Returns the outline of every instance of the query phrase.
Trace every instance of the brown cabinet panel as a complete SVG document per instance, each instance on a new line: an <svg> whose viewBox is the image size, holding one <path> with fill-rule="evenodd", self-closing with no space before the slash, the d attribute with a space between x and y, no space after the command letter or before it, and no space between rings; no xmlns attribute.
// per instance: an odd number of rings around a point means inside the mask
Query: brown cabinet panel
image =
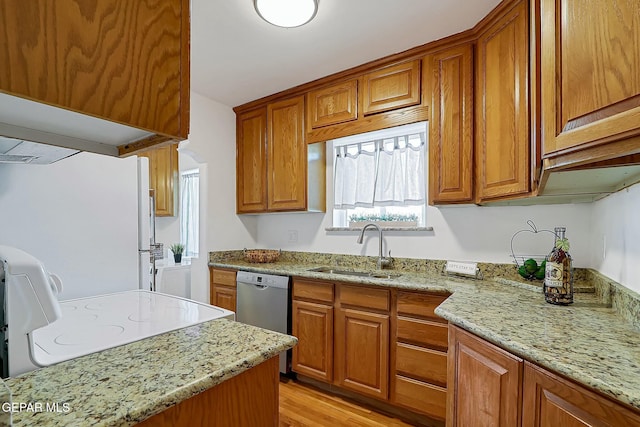
<svg viewBox="0 0 640 427"><path fill-rule="evenodd" d="M396 372L402 375L445 387L447 376L447 353L441 351L425 348L403 343L396 343Z"/></svg>
<svg viewBox="0 0 640 427"><path fill-rule="evenodd" d="M227 270L215 268L211 268L212 279L213 283L229 287L235 288L237 284L236 283L236 270Z"/></svg>
<svg viewBox="0 0 640 427"><path fill-rule="evenodd" d="M557 426L570 427L605 426L640 426L640 415L629 410L574 383L560 377L530 363L525 362L524 373L524 388L523 427L553 427Z"/></svg>
<svg viewBox="0 0 640 427"><path fill-rule="evenodd" d="M523 364L522 360L501 349L454 326L450 326L448 393L448 426L477 426L506 427L519 426L521 421L522 393L521 389Z"/></svg>
<svg viewBox="0 0 640 427"><path fill-rule="evenodd" d="M357 119L357 91L358 81L353 79L326 87L321 89L310 91L307 97L308 124L313 129L345 122Z"/></svg>
<svg viewBox="0 0 640 427"><path fill-rule="evenodd" d="M414 292L398 291L397 296L397 310L399 314L404 314L428 318L437 321L446 323L446 320L435 314L435 308L448 298L449 294L436 294L420 292Z"/></svg>
<svg viewBox="0 0 640 427"><path fill-rule="evenodd" d="M326 382L331 382L333 378L333 306L294 300L292 304L292 334L298 338L298 344L293 348L292 363L292 371Z"/></svg>
<svg viewBox="0 0 640 427"><path fill-rule="evenodd" d="M448 335L449 331L447 325L426 320L414 319L398 316L397 321L397 338L410 342L440 349L446 350L448 345Z"/></svg>
<svg viewBox="0 0 640 427"><path fill-rule="evenodd" d="M394 377L395 385L395 394L394 403L428 415L437 419L444 420L446 415L446 389L437 386L401 376ZM470 426L476 424L469 424Z"/></svg>
<svg viewBox="0 0 640 427"><path fill-rule="evenodd" d="M96 2L79 2L74 0L30 1L11 0L0 2L0 25L3 29L3 39L0 50L0 91L33 100L182 139L188 136L189 122L189 0L182 0L125 2L112 0Z"/></svg>
<svg viewBox="0 0 640 427"><path fill-rule="evenodd" d="M479 38L477 44L476 102L475 121L476 198L478 202L501 197L528 194L531 185L529 96L528 13L527 2L522 1L487 29Z"/></svg>
<svg viewBox="0 0 640 427"><path fill-rule="evenodd" d="M211 304L231 311L236 312L236 304L237 292L235 288L214 285L213 292L211 300Z"/></svg>
<svg viewBox="0 0 640 427"><path fill-rule="evenodd" d="M324 302L332 305L334 300L334 286L332 283L294 278L292 296L295 299L301 299Z"/></svg>
<svg viewBox="0 0 640 427"><path fill-rule="evenodd" d="M357 306L369 309L385 311L389 311L389 290L382 288L373 288L361 286L352 286L344 284L340 286L340 294L339 298L341 305L346 305Z"/></svg>
<svg viewBox="0 0 640 427"><path fill-rule="evenodd" d="M149 179L150 189L154 189L155 203L155 210L156 216L175 216L177 206L178 176L179 172L177 144L173 144L138 153L138 156L149 158Z"/></svg>
<svg viewBox="0 0 640 427"><path fill-rule="evenodd" d="M425 57L423 67L425 97L431 95L429 134L429 190L430 204L473 201L473 59L471 43Z"/></svg>
<svg viewBox="0 0 640 427"><path fill-rule="evenodd" d="M349 309L338 309L336 323L336 383L341 386L368 396L384 399L388 399L389 365L389 315Z"/></svg>
<svg viewBox="0 0 640 427"><path fill-rule="evenodd" d="M237 115L237 138L236 171L237 178L236 207L238 213L260 212L267 209L267 188L266 184L267 174L267 152L266 137L267 115L266 108L256 110L243 113Z"/></svg>
<svg viewBox="0 0 640 427"><path fill-rule="evenodd" d="M289 211L306 209L306 200L307 188L306 184L307 168L307 145L304 139L304 95L294 98L269 104L267 108L268 149L267 162L267 188L268 194L267 209L274 211Z"/></svg>
<svg viewBox="0 0 640 427"><path fill-rule="evenodd" d="M420 60L415 60L387 67L371 72L364 74L363 79L363 114L366 115L419 104L421 99L420 88Z"/></svg>
<svg viewBox="0 0 640 427"><path fill-rule="evenodd" d="M626 47L637 46L640 40L640 5L637 1L615 0L593 0L586 9L581 3L564 0L541 0L541 75L543 138L543 153L544 157L563 151L567 152L606 142L618 140L640 134L640 51ZM618 153L619 156L631 153Z"/></svg>

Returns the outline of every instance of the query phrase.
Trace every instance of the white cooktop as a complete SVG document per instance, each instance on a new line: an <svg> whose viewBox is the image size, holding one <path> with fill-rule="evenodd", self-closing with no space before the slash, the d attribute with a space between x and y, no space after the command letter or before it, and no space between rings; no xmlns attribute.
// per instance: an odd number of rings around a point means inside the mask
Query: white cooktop
<svg viewBox="0 0 640 427"><path fill-rule="evenodd" d="M234 319L234 313L225 309L170 295L141 290L130 291L65 301L61 302L62 318L44 327L32 332L34 347L33 359L38 365L45 366L136 341L152 336L219 318Z"/></svg>

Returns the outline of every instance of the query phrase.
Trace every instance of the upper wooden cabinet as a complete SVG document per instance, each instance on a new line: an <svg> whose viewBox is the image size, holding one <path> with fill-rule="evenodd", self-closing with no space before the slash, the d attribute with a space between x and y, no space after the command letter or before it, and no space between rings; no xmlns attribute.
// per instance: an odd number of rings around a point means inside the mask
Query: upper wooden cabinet
<svg viewBox="0 0 640 427"><path fill-rule="evenodd" d="M358 80L354 79L309 92L307 98L308 124L313 129L345 122L357 119L358 112L357 108Z"/></svg>
<svg viewBox="0 0 640 427"><path fill-rule="evenodd" d="M80 2L75 0L35 1L8 0L0 3L0 21L3 29L0 49L0 91L12 95L142 129L156 134L144 140L120 145L120 155L171 139L186 139L189 128L189 0L145 1L126 2L114 0L95 2Z"/></svg>
<svg viewBox="0 0 640 427"><path fill-rule="evenodd" d="M420 88L420 60L415 60L380 69L364 74L363 79L363 102L362 112L366 115L419 104L421 99Z"/></svg>
<svg viewBox="0 0 640 427"><path fill-rule="evenodd" d="M471 43L426 56L423 60L424 91L425 97L430 96L429 151L429 204L450 203L468 203L473 201L473 79L473 59Z"/></svg>
<svg viewBox="0 0 640 427"><path fill-rule="evenodd" d="M236 174L237 196L236 200L237 212L264 212L267 208L267 146L266 142L267 116L266 107L256 110L238 114L236 129L237 135Z"/></svg>
<svg viewBox="0 0 640 427"><path fill-rule="evenodd" d="M541 71L543 138L543 158L572 152L640 135L640 51L637 44L640 39L640 2L623 0L591 0L587 7L579 2L563 0L541 0ZM640 151L640 141L626 146L613 144L609 149L589 152L590 157L598 156L600 160Z"/></svg>
<svg viewBox="0 0 640 427"><path fill-rule="evenodd" d="M304 97L300 96L292 99L272 103L267 106L268 153L267 158L267 189L268 193L267 210L304 210L306 206L307 147L304 138Z"/></svg>
<svg viewBox="0 0 640 427"><path fill-rule="evenodd" d="M531 188L531 154L529 100L529 57L528 2L520 1L482 32L477 43L476 67L475 114L476 201L481 202L497 198L527 195Z"/></svg>
<svg viewBox="0 0 640 427"><path fill-rule="evenodd" d="M178 180L179 170L177 144L172 144L138 153L139 156L147 157L149 160L149 177L150 189L154 189L156 216L175 216L176 212L178 195Z"/></svg>
<svg viewBox="0 0 640 427"><path fill-rule="evenodd" d="M237 114L237 138L236 171L237 179L236 204L238 213L258 213L284 211L325 211L325 144L306 144L304 138L304 95L269 104L265 107Z"/></svg>

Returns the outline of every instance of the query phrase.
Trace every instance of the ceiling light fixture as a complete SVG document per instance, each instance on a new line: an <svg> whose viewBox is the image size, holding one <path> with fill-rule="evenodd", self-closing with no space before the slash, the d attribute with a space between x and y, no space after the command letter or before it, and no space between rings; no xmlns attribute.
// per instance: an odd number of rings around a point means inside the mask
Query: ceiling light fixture
<svg viewBox="0 0 640 427"><path fill-rule="evenodd" d="M273 25L281 27L290 28L302 26L310 21L315 17L318 7L318 0L254 0L254 6L257 12L264 20Z"/></svg>

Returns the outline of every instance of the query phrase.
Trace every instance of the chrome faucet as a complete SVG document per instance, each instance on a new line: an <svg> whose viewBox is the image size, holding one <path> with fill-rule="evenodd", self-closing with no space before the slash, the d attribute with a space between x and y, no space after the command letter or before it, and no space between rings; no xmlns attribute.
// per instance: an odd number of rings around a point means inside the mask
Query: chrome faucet
<svg viewBox="0 0 640 427"><path fill-rule="evenodd" d="M384 257L383 255L382 246L383 238L382 234L382 230L379 226L374 223L367 223L362 229L357 241L358 244L362 244L365 231L369 228L372 227L378 230L379 236L379 256L376 264L378 269L382 269L391 265L392 261L392 257Z"/></svg>

